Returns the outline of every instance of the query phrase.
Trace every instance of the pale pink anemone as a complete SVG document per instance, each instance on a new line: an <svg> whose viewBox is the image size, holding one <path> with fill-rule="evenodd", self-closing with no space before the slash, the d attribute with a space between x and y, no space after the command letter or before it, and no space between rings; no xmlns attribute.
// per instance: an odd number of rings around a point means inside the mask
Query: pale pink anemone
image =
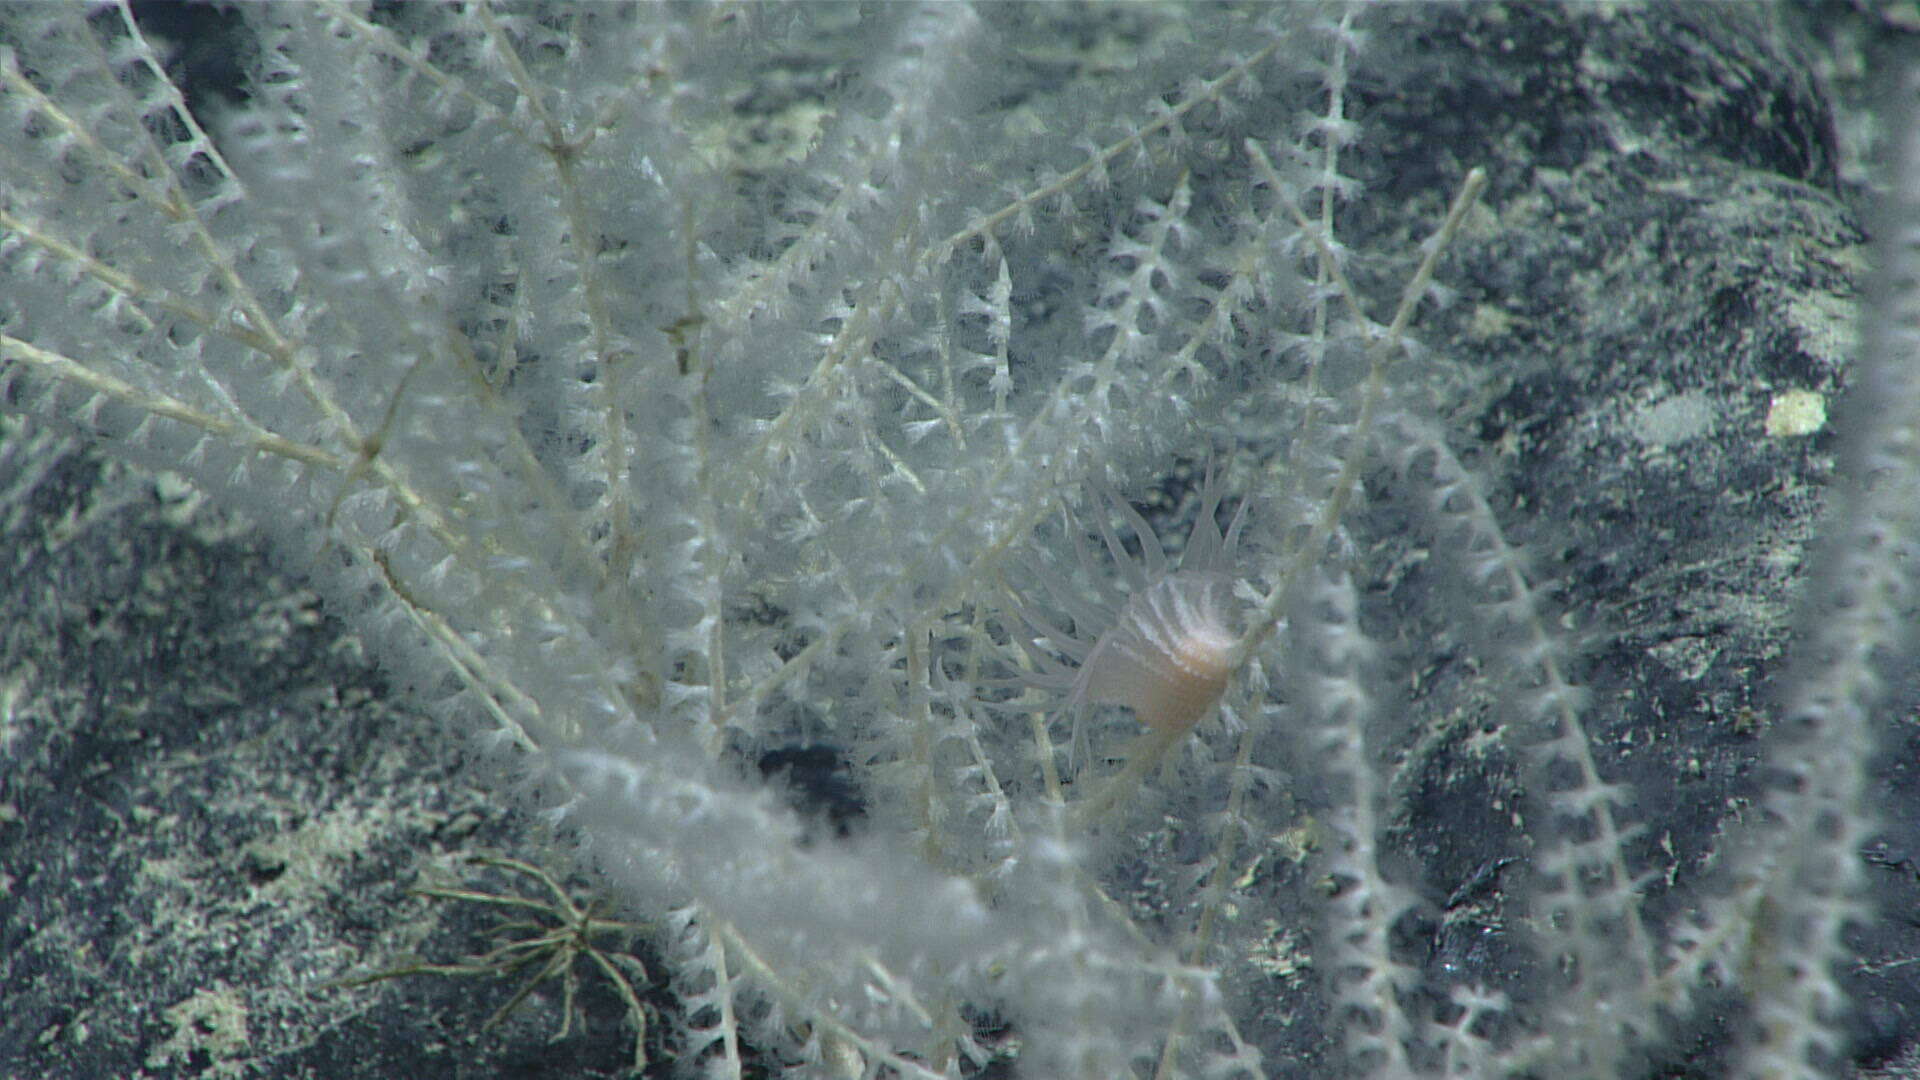
<svg viewBox="0 0 1920 1080"><path fill-rule="evenodd" d="M1068 510L1064 528L1084 578L1094 584L1090 595L1054 572L1039 575L1051 607L1071 620L1072 631L1028 603L1017 609L1030 634L1021 642L1037 667L1028 684L1064 693L1065 711L1073 718L1073 757L1083 761L1083 718L1094 705L1129 707L1143 725L1171 742L1214 714L1232 676L1231 657L1240 635L1235 620L1234 563L1247 506L1243 500L1223 535L1215 519L1222 497L1214 469L1208 466L1196 519L1175 570L1152 528L1109 484L1096 480L1093 490L1108 507L1096 507L1092 516L1121 580L1101 570L1078 519ZM1130 554L1112 525L1109 508L1123 518L1138 540L1139 558Z"/></svg>

